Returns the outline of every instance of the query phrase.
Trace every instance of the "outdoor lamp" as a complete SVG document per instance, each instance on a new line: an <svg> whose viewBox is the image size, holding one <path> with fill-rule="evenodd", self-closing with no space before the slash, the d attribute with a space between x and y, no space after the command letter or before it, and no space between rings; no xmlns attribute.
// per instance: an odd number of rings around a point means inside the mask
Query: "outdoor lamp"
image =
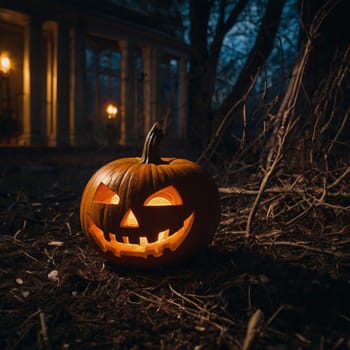
<svg viewBox="0 0 350 350"><path fill-rule="evenodd" d="M118 112L118 109L116 105L112 104L108 104L106 108L107 116L108 119L115 119Z"/></svg>
<svg viewBox="0 0 350 350"><path fill-rule="evenodd" d="M7 75L10 71L11 67L11 61L7 54L3 53L5 54L1 54L0 59L0 68L1 72L3 75Z"/></svg>

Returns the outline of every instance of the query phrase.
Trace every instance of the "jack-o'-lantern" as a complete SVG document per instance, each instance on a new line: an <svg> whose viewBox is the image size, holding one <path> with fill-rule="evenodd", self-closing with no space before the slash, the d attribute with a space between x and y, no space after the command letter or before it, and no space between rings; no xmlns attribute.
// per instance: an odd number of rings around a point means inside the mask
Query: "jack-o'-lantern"
<svg viewBox="0 0 350 350"><path fill-rule="evenodd" d="M167 158L159 158L159 143L163 134L159 124L155 123L145 139L142 157L122 158L111 162L99 169L92 177L86 186L81 200L80 215L82 227L89 241L108 261L120 265L135 267L159 267L179 263L207 247L210 242L219 222L220 208L217 188L211 176L194 162L185 159Z"/></svg>

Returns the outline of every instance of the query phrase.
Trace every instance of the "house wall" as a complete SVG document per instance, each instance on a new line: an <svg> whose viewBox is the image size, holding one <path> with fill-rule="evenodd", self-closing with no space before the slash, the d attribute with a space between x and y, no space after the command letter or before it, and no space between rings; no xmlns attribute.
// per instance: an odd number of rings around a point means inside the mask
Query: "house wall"
<svg viewBox="0 0 350 350"><path fill-rule="evenodd" d="M16 122L16 132L3 138L0 131L0 144L37 145L57 146L66 145L87 145L98 144L104 146L118 143L124 145L139 143L155 120L165 119L170 124L170 135L175 138L182 138L186 137L187 111L187 95L186 91L187 79L186 64L188 56L188 49L184 44L172 39L166 35L143 27L136 23L130 23L112 16L102 16L92 11L87 12L51 6L49 1L43 6L37 6L37 1L23 0L11 0L0 6L0 53L7 50L14 64L9 76L10 86L11 116ZM115 119L107 119L106 102L117 104L118 112ZM1 100L5 101L2 76ZM163 93L164 89L174 89L165 97ZM164 75L164 66L172 74ZM2 101L1 110L6 109ZM171 69L176 61L176 69Z"/></svg>

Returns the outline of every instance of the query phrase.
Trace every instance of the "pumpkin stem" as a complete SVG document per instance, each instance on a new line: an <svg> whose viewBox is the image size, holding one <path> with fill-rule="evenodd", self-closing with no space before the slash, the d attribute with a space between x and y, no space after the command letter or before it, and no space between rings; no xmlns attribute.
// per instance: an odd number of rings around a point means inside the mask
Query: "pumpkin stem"
<svg viewBox="0 0 350 350"><path fill-rule="evenodd" d="M156 164L162 164L166 163L161 159L160 154L160 143L161 139L164 135L161 127L159 122L155 122L154 124L148 133L145 140L141 159L138 163L147 164L151 163Z"/></svg>

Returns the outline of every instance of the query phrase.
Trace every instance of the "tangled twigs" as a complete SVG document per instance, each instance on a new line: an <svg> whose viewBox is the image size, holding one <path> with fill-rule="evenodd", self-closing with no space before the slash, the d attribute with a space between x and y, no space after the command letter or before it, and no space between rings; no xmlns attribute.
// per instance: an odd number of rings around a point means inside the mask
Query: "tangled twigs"
<svg viewBox="0 0 350 350"><path fill-rule="evenodd" d="M143 289L139 291L129 291L130 294L140 305L144 303L148 305L147 307L154 307L158 312L162 311L166 314L175 316L178 319L185 317L191 318L196 323L195 327L197 331L202 332L210 328L215 329L220 332L217 341L219 346L221 336L224 336L230 327L237 325L228 315L225 315L225 306L211 302L212 300L221 298L221 295L209 295L203 296L187 293L179 293L169 282L168 286L169 290L164 289L164 293L171 294L171 297L165 295L161 297L156 295L154 292Z"/></svg>
<svg viewBox="0 0 350 350"><path fill-rule="evenodd" d="M265 212L266 221L270 218L284 227L288 227L297 223L312 210L327 210L330 214L339 218L343 216L346 217L350 210L350 166L327 172L313 170L313 172L306 173L299 175L284 175L284 179L279 178L280 185L266 188L261 192L261 184L259 189L235 187L223 187L219 188L220 194L228 194L236 196L254 196L259 197L261 211ZM260 201L263 194L264 196L264 201Z"/></svg>
<svg viewBox="0 0 350 350"><path fill-rule="evenodd" d="M246 239L250 238L252 233L252 224L260 202L263 193L276 167L283 157L284 145L287 137L293 125L296 124L289 120L291 112L294 110L295 103L300 90L301 82L307 60L311 46L311 42L309 45L305 45L304 51L299 61L295 67L293 76L291 80L279 113L277 114L282 115L281 125L278 128L278 135L277 151L275 147L271 147L268 157L268 168L260 184L259 191L255 199L249 214L246 227Z"/></svg>
<svg viewBox="0 0 350 350"><path fill-rule="evenodd" d="M345 106L343 108L345 94L344 89L349 78L350 66L350 44L345 51L343 57L339 57L335 56L333 66L337 68L333 70L329 73L326 82L325 80L315 94L314 107L311 115L312 127L310 141L311 146L308 152L308 156L310 163L315 163L317 159L323 159L325 169L329 169L329 158L331 154L342 141L341 136L347 129L350 111L350 108Z"/></svg>
<svg viewBox="0 0 350 350"><path fill-rule="evenodd" d="M245 104L251 92L254 87L260 72L259 71L253 78L246 92L241 99L236 102L230 109L223 118L214 134L209 143L205 149L199 157L197 161L199 164L205 160L210 160L214 154L219 143L225 131L230 124L237 108L243 106L243 116L245 116Z"/></svg>
<svg viewBox="0 0 350 350"><path fill-rule="evenodd" d="M275 171L277 166L284 156L284 152L285 144L290 132L298 121L299 117L295 116L295 106L299 96L305 69L311 50L313 41L322 23L334 6L330 0L320 10L316 16L310 28L309 34L299 57L293 69L292 76L280 107L275 119L271 138L268 147L270 150L267 157L267 168L263 177L260 183L259 190L254 201L247 220L246 231L246 239L252 238L252 227L255 216L264 191L268 184L272 175ZM326 193L324 190L322 200Z"/></svg>
<svg viewBox="0 0 350 350"><path fill-rule="evenodd" d="M287 136L291 125L288 125L286 132L283 132L277 151L276 155L272 164L265 174L260 184L259 190L253 204L248 217L246 229L246 237L247 239L251 236L252 224L260 202L263 193L268 183L270 178L283 155L282 151L286 136Z"/></svg>

